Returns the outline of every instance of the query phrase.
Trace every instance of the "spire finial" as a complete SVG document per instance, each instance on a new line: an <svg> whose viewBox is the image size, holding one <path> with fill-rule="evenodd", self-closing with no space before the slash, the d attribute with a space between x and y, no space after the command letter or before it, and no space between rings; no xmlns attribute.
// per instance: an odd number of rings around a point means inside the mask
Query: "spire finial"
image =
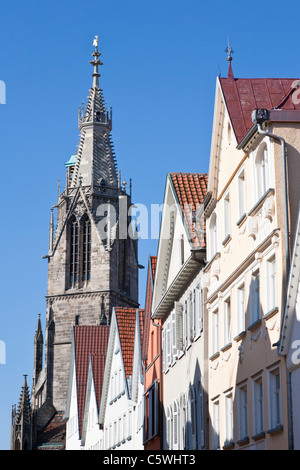
<svg viewBox="0 0 300 470"><path fill-rule="evenodd" d="M230 45L229 35L228 37L228 45L226 49L225 48L225 52L227 52L228 56L227 55L227 59L230 63L232 61L232 57L231 54L235 52L233 50Z"/></svg>
<svg viewBox="0 0 300 470"><path fill-rule="evenodd" d="M92 74L93 78L93 88L99 88L99 80L100 75L98 72L98 66L103 64L99 58L101 55L100 51L99 53L98 50L98 36L95 36L93 43L93 45L95 48L95 49L92 55L95 59L89 62L93 65L94 69L94 73Z"/></svg>
<svg viewBox="0 0 300 470"><path fill-rule="evenodd" d="M231 64L232 59L232 55L234 51L233 50L230 45L229 35L228 37L228 45L226 49L225 48L225 52L227 52L227 61L229 62L228 69L228 73L227 78L233 78L234 80L234 77Z"/></svg>

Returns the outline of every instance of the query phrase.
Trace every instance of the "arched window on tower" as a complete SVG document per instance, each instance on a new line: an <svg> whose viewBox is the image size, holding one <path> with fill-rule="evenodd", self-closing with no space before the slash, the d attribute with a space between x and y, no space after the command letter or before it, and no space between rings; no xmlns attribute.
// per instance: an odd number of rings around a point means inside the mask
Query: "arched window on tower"
<svg viewBox="0 0 300 470"><path fill-rule="evenodd" d="M91 225L89 217L85 215L82 221L82 254L82 282L88 282L91 278Z"/></svg>
<svg viewBox="0 0 300 470"><path fill-rule="evenodd" d="M79 228L78 223L75 216L72 216L69 222L70 244L70 249L69 254L70 252L69 267L69 286L74 287L78 284L79 268Z"/></svg>

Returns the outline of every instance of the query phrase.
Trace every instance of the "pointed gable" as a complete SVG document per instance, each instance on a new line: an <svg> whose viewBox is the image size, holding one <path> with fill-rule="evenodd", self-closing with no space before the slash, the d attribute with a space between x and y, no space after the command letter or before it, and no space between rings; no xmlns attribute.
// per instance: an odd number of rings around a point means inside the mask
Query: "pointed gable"
<svg viewBox="0 0 300 470"><path fill-rule="evenodd" d="M102 360L105 361L106 356L109 332L109 326L105 325L100 325L98 326L74 326L74 345L75 363L76 377L77 397L78 409L79 433L81 436L85 403L87 382L90 356L94 362L95 367L93 371L96 375L96 381L98 384L98 398L100 398L102 384L101 381L101 371L97 377L96 363L100 364ZM98 359L93 356L103 356L103 359Z"/></svg>
<svg viewBox="0 0 300 470"><path fill-rule="evenodd" d="M130 308L116 307L115 310L116 319L120 342L123 361L126 378L128 379L132 374L133 359L134 349L135 325L136 321L136 308Z"/></svg>
<svg viewBox="0 0 300 470"><path fill-rule="evenodd" d="M193 216L192 212L197 212L202 205L207 194L208 175L203 173L170 173L170 177L184 218L184 222L190 238L194 245L204 248L205 246L205 226L198 223L199 232L196 232L193 220Z"/></svg>

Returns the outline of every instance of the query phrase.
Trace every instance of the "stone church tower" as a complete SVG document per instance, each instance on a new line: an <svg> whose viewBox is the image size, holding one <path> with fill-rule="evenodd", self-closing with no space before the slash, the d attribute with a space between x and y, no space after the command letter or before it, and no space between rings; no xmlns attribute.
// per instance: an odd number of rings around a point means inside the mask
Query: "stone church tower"
<svg viewBox="0 0 300 470"><path fill-rule="evenodd" d="M112 111L108 112L99 83L98 67L102 64L98 50L98 41L97 36L94 42L95 49L92 55L93 79L86 106L80 106L78 120L80 135L77 151L66 164L66 188L58 197L58 201L51 209L49 233L49 251L45 257L48 263L47 308L46 315L45 352L40 319L38 321L34 344L34 361L33 382L31 399L33 427L33 442L37 439L37 435L56 414L64 411L67 390L72 328L74 324L86 325L109 324L113 306L138 307L138 259L136 234L130 217L131 195L126 192L126 182L121 183L116 164L111 136L112 124ZM54 211L56 211L57 224L54 228ZM43 368L43 354L46 362Z"/></svg>

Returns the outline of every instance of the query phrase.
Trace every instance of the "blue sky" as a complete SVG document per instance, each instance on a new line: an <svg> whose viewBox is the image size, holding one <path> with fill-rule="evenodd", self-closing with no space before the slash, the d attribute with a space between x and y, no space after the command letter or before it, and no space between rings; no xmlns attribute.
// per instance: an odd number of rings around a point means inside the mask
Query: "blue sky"
<svg viewBox="0 0 300 470"><path fill-rule="evenodd" d="M113 106L113 139L122 179L132 178L134 202L148 205L163 202L166 174L171 171L208 172L215 87L217 74L227 75L226 51L228 34L234 51L232 67L236 77L300 77L299 42L299 4L295 1L262 2L255 0L247 4L239 1L161 0L130 0L50 1L16 0L0 4L0 79L6 84L6 105L0 105L1 224L0 239L0 340L6 344L6 364L0 364L0 449L8 449L10 445L10 427L11 405L18 402L24 374L28 374L29 386L32 379L34 334L39 312L45 328L45 299L47 284L47 261L41 259L48 249L48 230L50 207L56 202L58 178L64 188L65 178L64 164L75 151L78 140L77 115L78 107L87 96L92 82L90 62L94 35L99 35L99 49L102 53L101 83L108 106ZM149 254L156 254L157 240L141 240L139 247L140 263L146 266ZM144 303L145 271L141 271L140 288L140 303Z"/></svg>

